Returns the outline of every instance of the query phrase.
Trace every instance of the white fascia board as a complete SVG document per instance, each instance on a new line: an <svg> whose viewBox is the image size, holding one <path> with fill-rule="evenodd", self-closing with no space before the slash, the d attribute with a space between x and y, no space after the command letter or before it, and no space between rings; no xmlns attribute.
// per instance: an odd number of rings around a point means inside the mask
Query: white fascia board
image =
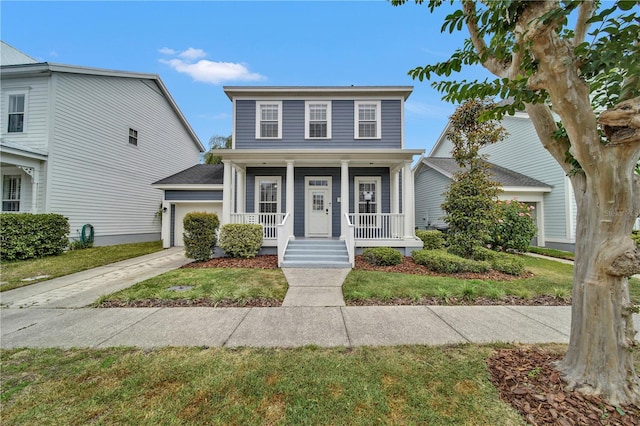
<svg viewBox="0 0 640 426"><path fill-rule="evenodd" d="M432 157L434 153L441 143L447 139L447 135L452 125L451 121L448 121L447 124L441 133L436 142L430 151L428 155L428 157Z"/></svg>
<svg viewBox="0 0 640 426"><path fill-rule="evenodd" d="M186 184L182 185L178 184L152 184L151 187L162 190L223 190L223 185L219 184Z"/></svg>
<svg viewBox="0 0 640 426"><path fill-rule="evenodd" d="M521 186L502 186L503 191L508 192L518 192L522 193L526 192L531 193L548 193L552 191L552 188L548 187Z"/></svg>
<svg viewBox="0 0 640 426"><path fill-rule="evenodd" d="M46 161L48 158L48 154L41 152L37 152L33 150L29 149L22 149L18 147L9 146L5 144L0 144L0 153L10 155L43 161Z"/></svg>
<svg viewBox="0 0 640 426"><path fill-rule="evenodd" d="M406 100L413 91L413 86L224 86L223 90L230 100L243 98L250 99L255 99L256 97L275 96L282 99L287 98L305 98L317 96L326 96L335 99L342 97L353 99L354 97L380 97L386 99L396 97Z"/></svg>

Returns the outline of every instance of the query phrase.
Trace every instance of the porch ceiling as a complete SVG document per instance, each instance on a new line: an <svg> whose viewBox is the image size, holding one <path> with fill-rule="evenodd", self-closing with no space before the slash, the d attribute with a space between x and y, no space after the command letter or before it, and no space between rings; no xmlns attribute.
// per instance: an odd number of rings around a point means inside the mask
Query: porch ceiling
<svg viewBox="0 0 640 426"><path fill-rule="evenodd" d="M298 149L294 150L284 149L276 149L262 150L246 149L238 150L232 149L216 149L216 154L221 156L223 160L229 160L238 165L247 166L262 166L266 165L277 166L283 166L289 161L294 161L295 165L332 166L338 167L345 160L349 161L349 166L367 167L401 165L406 161L412 161L414 156L424 154L424 149L382 149L360 150L324 150Z"/></svg>

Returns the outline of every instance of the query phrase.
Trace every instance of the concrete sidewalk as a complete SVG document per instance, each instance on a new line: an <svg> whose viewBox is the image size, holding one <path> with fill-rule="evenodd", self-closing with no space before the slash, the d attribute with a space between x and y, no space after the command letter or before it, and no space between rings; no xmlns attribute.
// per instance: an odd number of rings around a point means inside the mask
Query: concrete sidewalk
<svg viewBox="0 0 640 426"><path fill-rule="evenodd" d="M113 346L133 346L143 348L154 348L167 346L250 347L294 347L313 345L326 347L343 346L420 344L435 345L471 342L568 343L571 315L571 307L495 306L390 306L346 307L342 296L341 285L349 269L283 269L290 287L281 308L111 308L99 309L86 307L101 296L188 263L181 248L175 248L60 278L0 293L0 348L31 347L78 347L101 348ZM640 325L639 317L635 314L636 330Z"/></svg>

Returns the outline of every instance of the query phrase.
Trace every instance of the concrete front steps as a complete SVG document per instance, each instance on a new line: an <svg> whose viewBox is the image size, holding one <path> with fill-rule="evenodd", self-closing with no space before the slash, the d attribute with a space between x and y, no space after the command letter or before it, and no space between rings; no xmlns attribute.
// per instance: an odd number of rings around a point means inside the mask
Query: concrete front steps
<svg viewBox="0 0 640 426"><path fill-rule="evenodd" d="M351 268L345 242L341 240L309 239L291 240L288 244L281 267L284 268Z"/></svg>

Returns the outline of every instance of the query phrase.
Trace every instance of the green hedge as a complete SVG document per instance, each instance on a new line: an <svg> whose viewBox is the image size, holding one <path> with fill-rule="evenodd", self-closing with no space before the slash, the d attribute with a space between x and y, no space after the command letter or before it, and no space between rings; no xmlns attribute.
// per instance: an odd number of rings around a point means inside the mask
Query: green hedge
<svg viewBox="0 0 640 426"><path fill-rule="evenodd" d="M219 221L218 217L215 213L197 212L191 212L186 214L183 220L183 229L184 227L183 239L185 247L185 256L193 259L197 261L205 261L211 259L217 240L216 232L219 226Z"/></svg>
<svg viewBox="0 0 640 426"><path fill-rule="evenodd" d="M403 256L398 250L388 247L376 247L374 248L368 248L364 250L362 255L364 260L373 265L384 266L391 266L401 264L403 261Z"/></svg>
<svg viewBox="0 0 640 426"><path fill-rule="evenodd" d="M416 250L411 254L415 263L422 265L434 271L444 273L475 272L486 272L490 270L490 263L485 261L477 261L460 257L443 250Z"/></svg>
<svg viewBox="0 0 640 426"><path fill-rule="evenodd" d="M436 230L416 230L415 234L417 238L421 239L424 244L424 249L431 250L435 250L444 248L445 244L444 234L440 231Z"/></svg>
<svg viewBox="0 0 640 426"><path fill-rule="evenodd" d="M263 230L262 225L254 224L226 224L221 229L219 246L224 250L226 254L232 257L247 258L255 257L258 253L263 243Z"/></svg>
<svg viewBox="0 0 640 426"><path fill-rule="evenodd" d="M61 254L69 243L68 236L70 231L68 219L61 215L57 214L8 213L0 215L0 259L4 261L22 260Z"/></svg>

